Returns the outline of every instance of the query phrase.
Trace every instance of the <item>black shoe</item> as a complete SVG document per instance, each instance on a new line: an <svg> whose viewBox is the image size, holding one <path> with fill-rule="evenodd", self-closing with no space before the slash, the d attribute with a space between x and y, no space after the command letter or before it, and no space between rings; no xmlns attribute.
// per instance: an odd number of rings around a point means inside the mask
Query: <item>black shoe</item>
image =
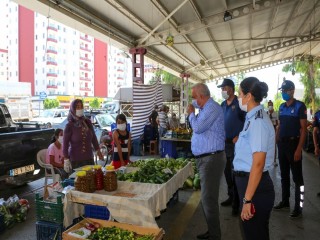
<svg viewBox="0 0 320 240"><path fill-rule="evenodd" d="M206 232L202 234L197 235L197 238L200 239L209 239L209 231Z"/></svg>
<svg viewBox="0 0 320 240"><path fill-rule="evenodd" d="M318 191L317 196L320 197L320 192L319 193Z"/></svg>
<svg viewBox="0 0 320 240"><path fill-rule="evenodd" d="M298 218L302 217L302 210L300 209L296 209L292 211L290 215L290 218Z"/></svg>
<svg viewBox="0 0 320 240"><path fill-rule="evenodd" d="M232 201L233 202L231 197L228 198L228 199L222 202L221 201L221 206L228 206L232 205Z"/></svg>
<svg viewBox="0 0 320 240"><path fill-rule="evenodd" d="M275 206L274 207L275 210L288 209L289 209L290 206L288 205L290 204L282 201L280 202Z"/></svg>

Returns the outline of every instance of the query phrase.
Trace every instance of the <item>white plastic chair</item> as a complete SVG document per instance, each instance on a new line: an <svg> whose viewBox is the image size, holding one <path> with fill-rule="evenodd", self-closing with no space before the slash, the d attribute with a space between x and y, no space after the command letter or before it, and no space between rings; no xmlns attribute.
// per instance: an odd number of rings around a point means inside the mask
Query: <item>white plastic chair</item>
<svg viewBox="0 0 320 240"><path fill-rule="evenodd" d="M55 174L54 170L53 165L49 164L46 163L46 157L47 149L41 149L37 154L37 161L40 166L44 168L45 172L45 186L47 186L48 180L49 179L51 178L53 181L53 183L60 181L60 176L59 174Z"/></svg>

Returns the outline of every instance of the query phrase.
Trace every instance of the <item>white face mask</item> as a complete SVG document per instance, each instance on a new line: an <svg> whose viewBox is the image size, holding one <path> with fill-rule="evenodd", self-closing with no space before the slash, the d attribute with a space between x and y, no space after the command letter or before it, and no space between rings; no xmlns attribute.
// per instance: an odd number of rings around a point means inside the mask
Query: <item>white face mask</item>
<svg viewBox="0 0 320 240"><path fill-rule="evenodd" d="M240 109L243 111L247 112L247 104L243 105L242 104L242 98L238 98L239 104Z"/></svg>
<svg viewBox="0 0 320 240"><path fill-rule="evenodd" d="M61 145L63 142L63 136L59 136L58 140Z"/></svg>
<svg viewBox="0 0 320 240"><path fill-rule="evenodd" d="M227 91L222 91L222 98L226 100L229 98L229 94L228 96Z"/></svg>
<svg viewBox="0 0 320 240"><path fill-rule="evenodd" d="M273 110L273 106L269 106L268 108L269 110Z"/></svg>
<svg viewBox="0 0 320 240"><path fill-rule="evenodd" d="M82 117L84 114L84 109L79 109L81 110L76 110L76 116L78 117Z"/></svg>
<svg viewBox="0 0 320 240"><path fill-rule="evenodd" d="M117 129L121 131L127 130L126 129L126 123L122 123L124 124L117 124Z"/></svg>

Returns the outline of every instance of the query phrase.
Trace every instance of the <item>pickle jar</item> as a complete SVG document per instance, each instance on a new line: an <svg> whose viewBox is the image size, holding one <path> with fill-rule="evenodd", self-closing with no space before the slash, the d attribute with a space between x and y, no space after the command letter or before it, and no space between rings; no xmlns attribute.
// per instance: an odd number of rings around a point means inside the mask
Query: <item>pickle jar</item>
<svg viewBox="0 0 320 240"><path fill-rule="evenodd" d="M87 180L89 184L89 185L90 190L89 188L90 193L94 192L96 190L95 181L95 173L93 169L91 169L93 168L89 166L87 167L83 167L82 170L85 171L86 171Z"/></svg>
<svg viewBox="0 0 320 240"><path fill-rule="evenodd" d="M114 166L107 166L106 168L106 172L104 176L103 183L105 192L106 191L115 191L117 188L117 176L115 171Z"/></svg>
<svg viewBox="0 0 320 240"><path fill-rule="evenodd" d="M95 182L96 190L103 190L104 187L103 182L103 176L102 167L100 165L96 165L94 166L95 176Z"/></svg>
<svg viewBox="0 0 320 240"><path fill-rule="evenodd" d="M79 171L76 173L76 177L74 185L75 186L75 190L88 193L89 192L90 192L89 182L87 180L86 171Z"/></svg>

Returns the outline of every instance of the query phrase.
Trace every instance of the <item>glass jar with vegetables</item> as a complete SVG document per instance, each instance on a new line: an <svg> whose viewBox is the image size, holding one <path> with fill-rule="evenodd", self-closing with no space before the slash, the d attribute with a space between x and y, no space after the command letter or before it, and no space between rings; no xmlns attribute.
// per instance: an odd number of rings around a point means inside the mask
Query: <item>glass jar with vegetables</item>
<svg viewBox="0 0 320 240"><path fill-rule="evenodd" d="M96 165L94 166L95 174L95 182L96 190L103 190L104 186L103 185L103 176L102 167L100 165Z"/></svg>
<svg viewBox="0 0 320 240"><path fill-rule="evenodd" d="M108 165L106 168L106 175L105 173L103 182L104 186L104 190L107 191L115 191L117 188L117 176L115 172L114 166Z"/></svg>

